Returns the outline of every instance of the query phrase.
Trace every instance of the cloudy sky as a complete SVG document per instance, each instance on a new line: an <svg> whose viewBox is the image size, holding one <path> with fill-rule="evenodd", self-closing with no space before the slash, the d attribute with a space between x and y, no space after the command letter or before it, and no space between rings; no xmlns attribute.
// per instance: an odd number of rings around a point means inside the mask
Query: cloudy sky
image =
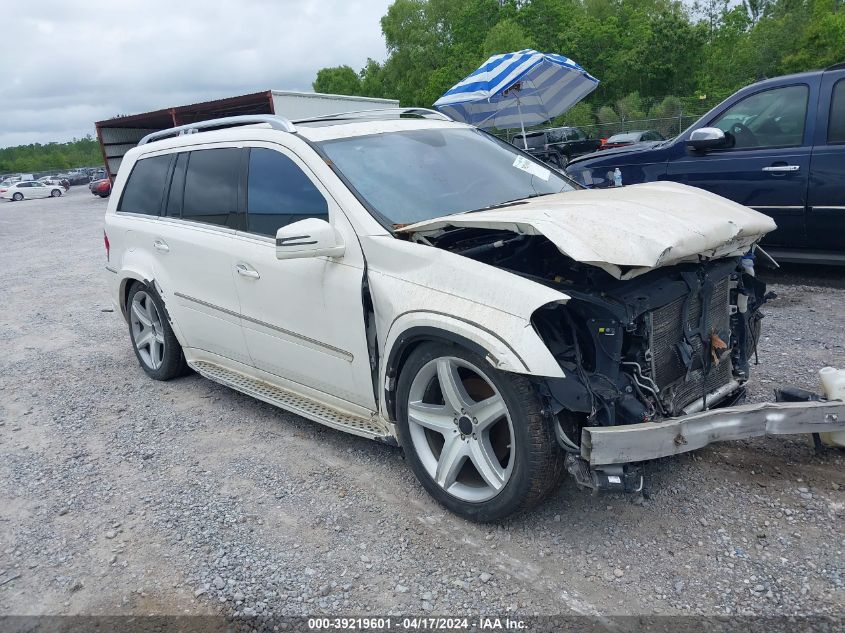
<svg viewBox="0 0 845 633"><path fill-rule="evenodd" d="M111 2L52 0L5 0L2 4L0 50L2 81L0 85L0 147L38 142L63 141L95 132L93 122L120 114L127 114L268 89L309 90L319 67L347 64L359 70L369 57L382 61L386 54L379 23L391 0L119 0Z"/></svg>

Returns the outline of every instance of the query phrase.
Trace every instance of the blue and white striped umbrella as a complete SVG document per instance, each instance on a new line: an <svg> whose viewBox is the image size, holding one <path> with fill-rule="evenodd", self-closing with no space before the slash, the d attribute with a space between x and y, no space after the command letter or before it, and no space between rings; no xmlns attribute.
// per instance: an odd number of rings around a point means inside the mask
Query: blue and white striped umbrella
<svg viewBox="0 0 845 633"><path fill-rule="evenodd" d="M562 114L584 98L597 87L599 81L571 59L561 55L540 53L529 48L517 52L492 56L479 68L445 93L433 106L455 119L485 128L509 129L542 123Z"/></svg>

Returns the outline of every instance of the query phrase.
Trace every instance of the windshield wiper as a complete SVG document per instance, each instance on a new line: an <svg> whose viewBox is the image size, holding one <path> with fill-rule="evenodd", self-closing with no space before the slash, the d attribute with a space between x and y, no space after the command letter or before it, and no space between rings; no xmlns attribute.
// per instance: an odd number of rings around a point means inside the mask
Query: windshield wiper
<svg viewBox="0 0 845 633"><path fill-rule="evenodd" d="M550 192L548 193L532 193L525 197L511 200L483 207L462 212L459 214L471 213L495 209L523 204L527 204L528 199L549 195L553 195L557 192Z"/></svg>

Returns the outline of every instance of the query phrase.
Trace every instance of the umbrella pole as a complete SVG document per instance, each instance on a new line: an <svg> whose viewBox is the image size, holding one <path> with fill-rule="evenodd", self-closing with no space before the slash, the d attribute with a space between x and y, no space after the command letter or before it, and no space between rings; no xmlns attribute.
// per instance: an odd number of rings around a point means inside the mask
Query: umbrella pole
<svg viewBox="0 0 845 633"><path fill-rule="evenodd" d="M524 151L528 149L524 126L519 98L518 95L516 101L520 119L520 124L524 147Z"/></svg>

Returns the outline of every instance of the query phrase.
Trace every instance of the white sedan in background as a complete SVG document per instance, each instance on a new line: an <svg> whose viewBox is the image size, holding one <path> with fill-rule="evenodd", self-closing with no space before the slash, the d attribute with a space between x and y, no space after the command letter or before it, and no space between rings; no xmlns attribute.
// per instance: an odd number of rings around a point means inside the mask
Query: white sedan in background
<svg viewBox="0 0 845 633"><path fill-rule="evenodd" d="M15 201L19 201L28 198L35 198L58 197L62 195L62 187L59 185L46 185L36 181L21 181L0 187L0 198L9 199Z"/></svg>

